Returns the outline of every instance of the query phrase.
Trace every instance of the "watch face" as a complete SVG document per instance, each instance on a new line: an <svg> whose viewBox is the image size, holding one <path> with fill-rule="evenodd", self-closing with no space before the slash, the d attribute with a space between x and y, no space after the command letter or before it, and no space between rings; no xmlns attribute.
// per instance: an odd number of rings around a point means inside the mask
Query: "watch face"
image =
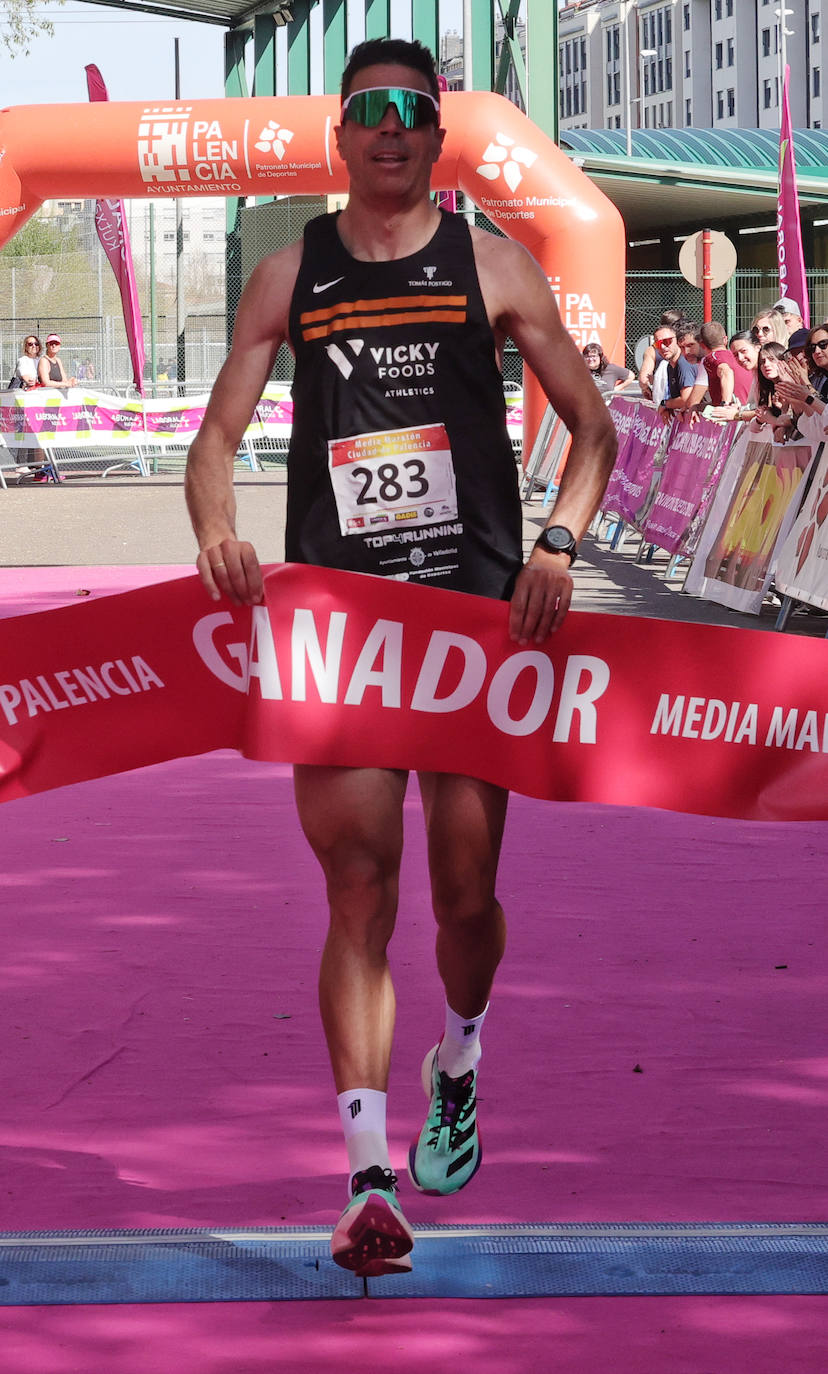
<svg viewBox="0 0 828 1374"><path fill-rule="evenodd" d="M569 551L575 547L575 539L569 530L561 526L551 526L544 531L543 538L546 545L550 550Z"/></svg>

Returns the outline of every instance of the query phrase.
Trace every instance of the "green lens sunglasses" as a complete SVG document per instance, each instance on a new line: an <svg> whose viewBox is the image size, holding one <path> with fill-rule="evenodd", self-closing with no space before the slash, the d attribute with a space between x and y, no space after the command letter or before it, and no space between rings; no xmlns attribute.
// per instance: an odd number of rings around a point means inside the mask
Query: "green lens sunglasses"
<svg viewBox="0 0 828 1374"><path fill-rule="evenodd" d="M407 88L371 88L350 94L342 104L341 117L343 123L349 119L363 127L374 128L382 122L389 105L393 105L405 129L412 129L430 124L438 125L439 119L439 104L432 96L421 91Z"/></svg>

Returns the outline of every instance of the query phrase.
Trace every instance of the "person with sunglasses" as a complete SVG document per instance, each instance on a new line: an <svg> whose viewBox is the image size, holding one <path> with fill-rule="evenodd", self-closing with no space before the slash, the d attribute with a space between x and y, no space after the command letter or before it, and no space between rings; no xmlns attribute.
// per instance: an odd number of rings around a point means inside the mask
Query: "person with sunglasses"
<svg viewBox="0 0 828 1374"><path fill-rule="evenodd" d="M38 362L43 348L37 335L31 334L24 337L22 354L18 359L11 381L11 389L32 390L39 386L38 371ZM25 475L32 472L35 482L46 482L52 474L51 465L47 463L45 455L39 445L28 448L23 448L18 451L19 471Z"/></svg>
<svg viewBox="0 0 828 1374"><path fill-rule="evenodd" d="M805 367L794 361L795 377L778 382L775 389L784 404L789 405L797 422L797 432L814 441L822 441L825 437L823 428L828 397L828 322L810 329L805 346Z"/></svg>
<svg viewBox="0 0 828 1374"><path fill-rule="evenodd" d="M759 313L754 319L751 326L751 332L758 345L774 341L787 346L790 331L788 330L783 312L775 307Z"/></svg>
<svg viewBox="0 0 828 1374"><path fill-rule="evenodd" d="M23 342L23 350L17 362L11 383L13 389L31 390L38 386L38 362L42 350L40 341L36 335L27 335Z"/></svg>
<svg viewBox="0 0 828 1374"><path fill-rule="evenodd" d="M209 596L255 605L264 598L256 551L236 533L231 473L237 446L285 338L295 352L294 421L288 459L287 559L458 590L509 601L508 632L515 645L542 645L563 620L572 597L571 565L612 470L616 445L612 419L563 324L544 273L524 248L439 209L430 198L430 176L441 154L440 96L432 55L417 42L375 38L356 47L343 74L336 144L350 178L345 209L309 222L303 240L262 261L251 276L238 310L233 341L190 453L186 481L189 508L200 550L196 564ZM395 1000L386 952L396 917L407 773L398 770L297 765L293 773L300 821L325 877L330 917L320 976L320 1002L348 1158L350 1197L331 1238L333 1259L360 1276L410 1270L413 1235L400 1207L386 1136L386 1100ZM408 1155L414 1188L446 1196L467 1185L481 1164L476 1093L481 1029L505 939L505 919L495 893L508 792L471 776L421 774L438 963L446 1000L443 1032L424 1058L427 1119ZM506 431L500 353L506 335L512 336L573 437L553 516L524 564L516 468ZM416 518L396 538L393 518L399 491ZM350 476L346 448L358 435L367 460ZM406 436L426 426L435 443L408 452ZM428 538L436 513L429 493L440 492L440 539ZM368 525L366 508L385 523Z"/></svg>

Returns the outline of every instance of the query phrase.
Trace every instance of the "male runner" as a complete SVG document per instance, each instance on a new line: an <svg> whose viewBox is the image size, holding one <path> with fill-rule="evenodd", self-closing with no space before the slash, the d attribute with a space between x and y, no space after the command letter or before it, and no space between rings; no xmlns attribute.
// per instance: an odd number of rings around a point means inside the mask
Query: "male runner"
<svg viewBox="0 0 828 1374"><path fill-rule="evenodd" d="M545 276L525 249L436 209L429 196L431 169L440 156L439 93L431 54L418 43L373 39L354 49L344 74L337 146L350 174L350 198L343 212L312 221L299 242L261 261L246 287L237 315L232 349L220 373L187 467L187 500L199 544L198 569L210 596L251 604L262 600L262 579L255 551L236 535L232 472L238 444L285 338L295 352L294 425L288 460L287 560L408 578L510 601L509 632L515 643L542 642L560 625L570 603L575 550L598 505L614 460L615 428L559 316ZM351 1198L334 1232L331 1249L337 1263L367 1277L409 1269L413 1236L399 1206L385 1133L386 1092L395 1005L386 952L396 916L406 774L397 770L296 766L295 790L301 823L325 875L331 920L320 971L320 1003L348 1151ZM464 1187L480 1165L475 1093L481 1027L504 944L505 922L494 888L508 793L473 777L421 775L439 969L447 1001L444 1035L423 1063L429 1115L408 1159L411 1179L424 1192L447 1194ZM517 476L505 425L499 349L511 334L572 433L572 445L552 521L523 568ZM356 512L392 513L399 499L418 510L417 541L371 539ZM362 462L347 464L334 441L362 435ZM434 493L441 499L440 535L429 538L435 512Z"/></svg>

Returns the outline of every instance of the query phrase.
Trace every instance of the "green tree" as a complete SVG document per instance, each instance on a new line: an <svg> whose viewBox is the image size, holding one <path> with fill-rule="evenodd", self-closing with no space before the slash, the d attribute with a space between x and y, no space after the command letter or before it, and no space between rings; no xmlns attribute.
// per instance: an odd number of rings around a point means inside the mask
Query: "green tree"
<svg viewBox="0 0 828 1374"><path fill-rule="evenodd" d="M52 220L42 219L35 216L24 224L2 250L2 258L12 257L29 258L38 256L59 254L76 247L77 231L73 226L70 232L71 242L67 243L67 234Z"/></svg>
<svg viewBox="0 0 828 1374"><path fill-rule="evenodd" d="M24 56L29 53L31 40L41 34L52 35L54 31L54 24L37 11L42 7L43 0L1 0L0 11L4 21L0 33L3 44L13 56ZM56 1L62 4L63 0Z"/></svg>

